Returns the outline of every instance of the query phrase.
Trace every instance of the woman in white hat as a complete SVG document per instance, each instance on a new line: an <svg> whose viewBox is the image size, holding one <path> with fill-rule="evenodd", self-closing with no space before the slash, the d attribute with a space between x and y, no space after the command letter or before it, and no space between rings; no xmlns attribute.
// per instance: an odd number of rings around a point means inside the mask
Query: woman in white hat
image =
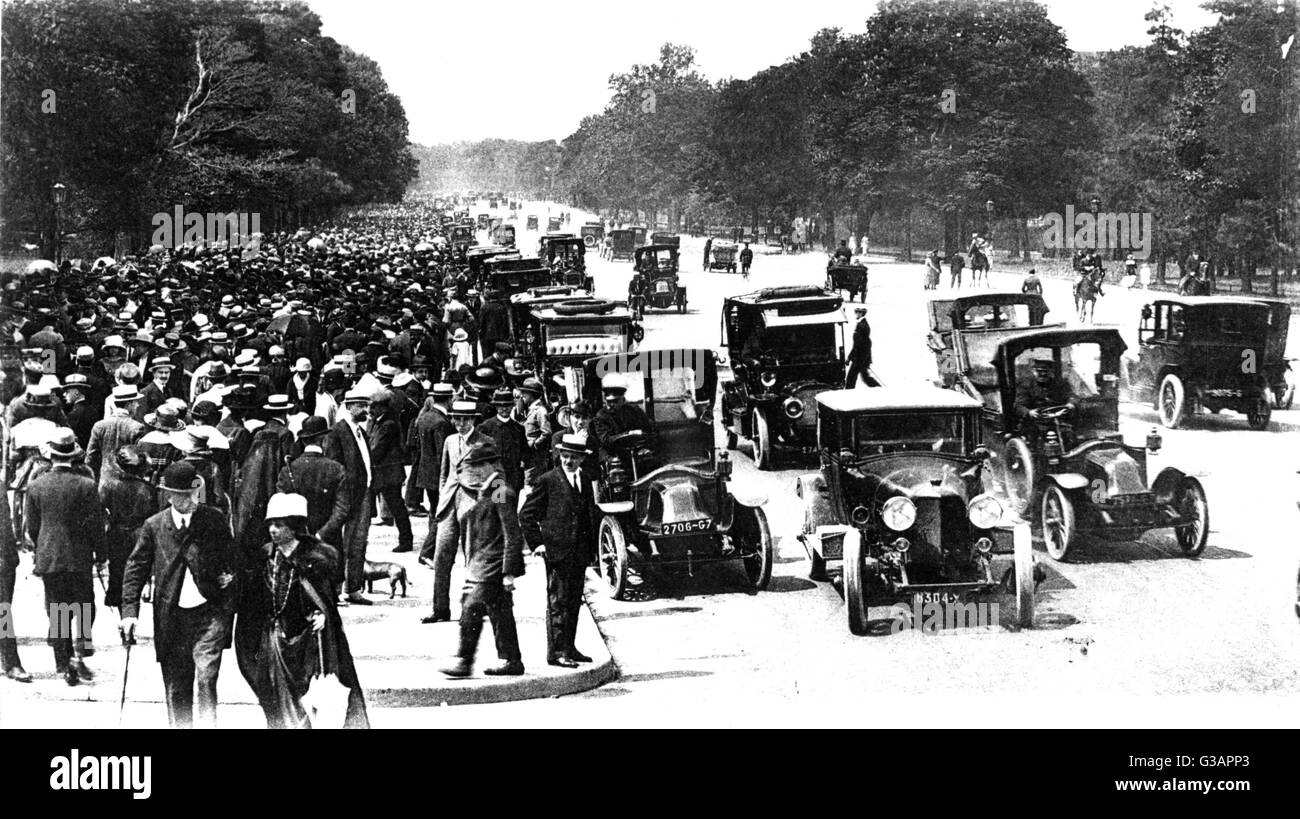
<svg viewBox="0 0 1300 819"><path fill-rule="evenodd" d="M474 355L467 331L463 328L457 328L452 335L452 344L450 350L450 368L459 370L462 366L474 366Z"/></svg>
<svg viewBox="0 0 1300 819"><path fill-rule="evenodd" d="M248 567L235 640L237 659L241 672L257 696L270 728L311 728L311 716L300 703L316 675L333 674L349 692L344 728L369 728L364 696L336 604L332 578L339 560L338 550L307 533L307 499L301 495L278 493L269 498L265 518L270 537Z"/></svg>

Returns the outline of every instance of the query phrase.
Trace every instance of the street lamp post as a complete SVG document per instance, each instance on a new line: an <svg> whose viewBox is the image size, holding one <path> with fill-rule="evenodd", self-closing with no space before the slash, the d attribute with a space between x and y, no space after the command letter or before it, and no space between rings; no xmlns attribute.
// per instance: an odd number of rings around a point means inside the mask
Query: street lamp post
<svg viewBox="0 0 1300 819"><path fill-rule="evenodd" d="M985 239L991 244L993 240L993 223L995 211L995 204L993 200L989 199L984 203L984 207L986 214L986 222Z"/></svg>
<svg viewBox="0 0 1300 819"><path fill-rule="evenodd" d="M66 186L61 183L55 183L52 188L55 208L55 218L54 222L55 234L55 260L56 265L61 264L62 243L61 210L66 198Z"/></svg>
<svg viewBox="0 0 1300 819"><path fill-rule="evenodd" d="M1094 220L1093 224L1094 248L1094 252L1098 252L1100 243L1099 211L1101 203L1099 196L1094 194L1090 199L1090 203Z"/></svg>

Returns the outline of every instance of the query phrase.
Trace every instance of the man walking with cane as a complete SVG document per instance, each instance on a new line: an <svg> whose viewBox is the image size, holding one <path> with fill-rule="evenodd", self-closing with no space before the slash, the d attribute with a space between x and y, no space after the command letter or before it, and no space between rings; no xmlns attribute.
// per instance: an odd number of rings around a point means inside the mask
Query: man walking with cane
<svg viewBox="0 0 1300 819"><path fill-rule="evenodd" d="M150 576L153 580L154 642L162 673L170 724L174 727L192 728L196 687L199 722L215 727L217 699L216 685L223 651L229 647L236 600L235 575L239 564L228 522L217 508L199 505L196 494L201 484L193 464L181 460L166 467L160 488L167 494L169 506L144 522L126 567L122 595L122 618L118 628L126 645L134 641L142 587Z"/></svg>

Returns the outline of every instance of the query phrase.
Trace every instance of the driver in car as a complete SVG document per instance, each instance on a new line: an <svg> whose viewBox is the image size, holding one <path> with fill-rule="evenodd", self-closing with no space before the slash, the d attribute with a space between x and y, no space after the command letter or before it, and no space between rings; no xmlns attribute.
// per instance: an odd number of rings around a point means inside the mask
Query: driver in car
<svg viewBox="0 0 1300 819"><path fill-rule="evenodd" d="M1022 425L1031 428L1040 418L1040 410L1048 407L1061 406L1068 406L1072 412L1074 408L1073 399L1069 386L1062 380L1057 378L1055 364L1052 359L1035 359L1033 363L1034 377L1032 381L1019 383L1017 387L1014 411L1017 417L1021 419Z"/></svg>
<svg viewBox="0 0 1300 819"><path fill-rule="evenodd" d="M654 423L641 408L626 401L627 386L623 376L617 373L609 373L602 378L601 387L604 405L598 412L591 424L590 433L599 451L601 460L605 462L612 454L607 446L611 437L628 431L640 430L648 436L654 433Z"/></svg>

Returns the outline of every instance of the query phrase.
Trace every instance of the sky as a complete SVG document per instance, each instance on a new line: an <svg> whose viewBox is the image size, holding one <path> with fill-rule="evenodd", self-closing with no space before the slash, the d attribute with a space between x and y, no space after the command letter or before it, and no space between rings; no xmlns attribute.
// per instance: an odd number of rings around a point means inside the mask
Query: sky
<svg viewBox="0 0 1300 819"><path fill-rule="evenodd" d="M876 3L845 0L797 0L793 3L771 4L740 0L657 0L651 3L600 4L510 0L463 2L440 0L306 0L323 20L323 33L377 61L390 88L404 103L413 142L428 144L497 137L532 141L564 139L575 130L584 116L602 111L609 97L608 77L635 64L655 62L661 43L672 42L694 47L701 72L710 79L745 78L803 52L817 30L832 27L859 34ZM1065 31L1069 46L1076 51L1102 51L1149 42L1144 14L1152 6L1150 0L1044 0L1050 18ZM1213 23L1216 16L1200 8L1200 0L1162 0L1172 8L1174 25L1189 32Z"/></svg>

